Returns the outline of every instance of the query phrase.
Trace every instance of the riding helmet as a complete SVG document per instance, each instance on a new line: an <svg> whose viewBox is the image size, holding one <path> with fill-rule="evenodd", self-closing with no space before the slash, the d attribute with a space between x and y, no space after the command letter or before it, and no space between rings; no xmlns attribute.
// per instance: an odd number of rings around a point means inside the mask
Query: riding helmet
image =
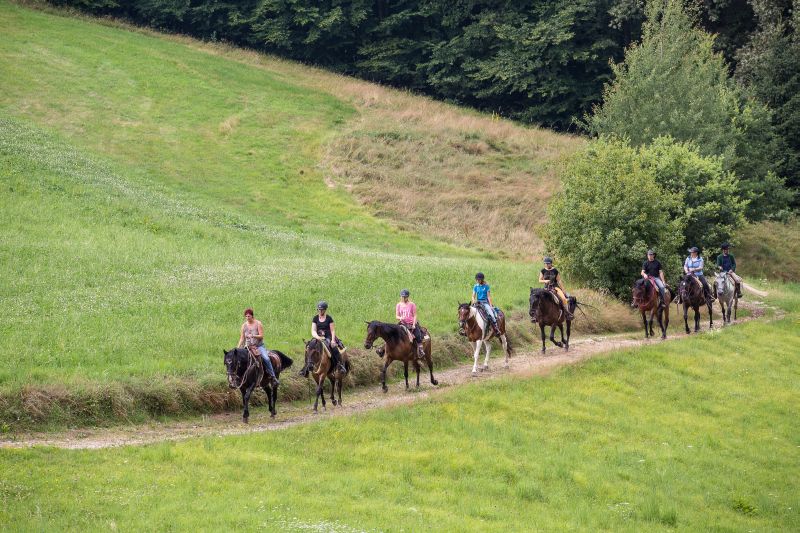
<svg viewBox="0 0 800 533"><path fill-rule="evenodd" d="M689 247L688 252L695 252L699 253L699 248L695 246L694 246L690 248Z"/></svg>
<svg viewBox="0 0 800 533"><path fill-rule="evenodd" d="M722 250L725 250L730 248L730 244L726 242L722 244L721 247Z"/></svg>
<svg viewBox="0 0 800 533"><path fill-rule="evenodd" d="M650 249L647 250L647 255L656 255L654 250Z"/></svg>
<svg viewBox="0 0 800 533"><path fill-rule="evenodd" d="M548 256L549 257L544 257L543 263L546 265L548 264L552 264L553 262L552 258Z"/></svg>
<svg viewBox="0 0 800 533"><path fill-rule="evenodd" d="M408 297L410 294L409 290L405 289L404 289L400 291L400 296L403 297Z"/></svg>
<svg viewBox="0 0 800 533"><path fill-rule="evenodd" d="M482 272L478 272L475 276L476 281L477 280L481 280L485 278L484 274Z"/></svg>
<svg viewBox="0 0 800 533"><path fill-rule="evenodd" d="M328 303L325 301L320 301L317 305L317 309L320 310L327 310L328 308Z"/></svg>

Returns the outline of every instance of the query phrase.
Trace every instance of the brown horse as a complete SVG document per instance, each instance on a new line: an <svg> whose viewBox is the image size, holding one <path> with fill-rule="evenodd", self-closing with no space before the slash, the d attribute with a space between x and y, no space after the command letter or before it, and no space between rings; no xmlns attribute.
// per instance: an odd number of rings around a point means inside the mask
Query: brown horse
<svg viewBox="0 0 800 533"><path fill-rule="evenodd" d="M682 277L679 289L680 300L683 304L684 312L684 317L686 333L689 334L690 330L688 323L688 310L691 306L694 310L695 332L699 331L700 327L700 307L706 305L708 309L710 321L710 328L713 328L712 300L707 300L702 286L699 280L693 275L686 275Z"/></svg>
<svg viewBox="0 0 800 533"><path fill-rule="evenodd" d="M491 326L479 311L476 305L468 303L459 303L458 312L459 322L462 334L466 336L468 340L475 344L472 375L476 376L478 372L478 363L481 345L485 345L485 359L481 371L488 370L488 365L491 348L489 341L493 338L498 337ZM505 315L500 310L497 314L497 326L500 333L499 337L505 353L505 366L509 365L509 358L512 354L512 348L507 338L506 331Z"/></svg>
<svg viewBox="0 0 800 533"><path fill-rule="evenodd" d="M385 394L388 390L386 383L386 373L390 364L396 360L404 363L404 373L406 389L409 389L408 376L409 363L413 364L417 377L416 386L420 387L420 366L417 356L417 351L408 334L408 330L402 326L377 321L367 322L367 335L363 346L367 349L371 349L376 339L380 338L385 341L385 345L375 350L377 354L385 359L381 374L382 387ZM429 369L430 375L430 380L433 385L438 385L438 381L434 378L433 371L431 341L427 331L423 329L425 336L423 343L425 354L424 359Z"/></svg>
<svg viewBox="0 0 800 533"><path fill-rule="evenodd" d="M268 375L264 371L259 354L254 354L244 348L235 348L228 351L223 350L224 354L224 363L226 367L229 387L241 391L243 404L243 422L248 424L249 416L249 400L256 387L262 387L267 396L271 417L276 417L277 387L273 387ZM278 350L267 351L277 378L283 369L289 368L294 361Z"/></svg>
<svg viewBox="0 0 800 533"><path fill-rule="evenodd" d="M343 380L350 370L350 363L346 351L341 351L340 356L345 368L344 372L341 368L333 368L332 357L329 347L323 342L316 339L313 339L305 343L305 367L299 372L302 377L310 374L317 385L315 400L313 410L317 413L319 400L322 400L323 409L327 410L324 394L324 386L326 378L331 381L331 400L334 406L342 404L342 392ZM338 390L338 404L335 394Z"/></svg>
<svg viewBox="0 0 800 533"><path fill-rule="evenodd" d="M530 287L529 314L533 323L537 323L540 327L542 343L542 353L546 353L545 327L550 325L550 340L557 346L569 351L569 339L571 335L571 325L572 319L567 316L557 295L551 290ZM573 317L578 305L575 297L568 297L569 311ZM555 340L554 333L556 326L560 330L561 342ZM566 338L564 334L564 325L566 321Z"/></svg>
<svg viewBox="0 0 800 533"><path fill-rule="evenodd" d="M661 339L666 339L666 333L669 323L669 311L672 298L672 291L669 287L665 287L665 301L662 307L659 302L659 294L657 289L649 279L640 278L634 284L632 290L632 305L640 310L645 330L646 338L655 335L653 327L653 318L655 314L662 333ZM647 314L649 311L649 321Z"/></svg>

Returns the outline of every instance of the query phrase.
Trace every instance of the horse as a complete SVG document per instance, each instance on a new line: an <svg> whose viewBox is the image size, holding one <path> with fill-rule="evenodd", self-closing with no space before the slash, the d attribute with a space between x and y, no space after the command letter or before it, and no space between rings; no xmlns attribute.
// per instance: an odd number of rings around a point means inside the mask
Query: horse
<svg viewBox="0 0 800 533"><path fill-rule="evenodd" d="M384 363L381 373L382 390L385 394L388 390L386 383L386 373L390 364L395 360L404 362L404 373L406 389L409 390L408 374L409 362L413 364L417 375L416 386L420 387L420 371L421 367L417 358L417 351L409 336L408 331L404 326L376 321L367 322L367 333L364 343L365 349L371 349L376 339L381 338L386 343L383 347L376 349L376 353L384 358ZM438 381L434 378L433 369L431 343L430 338L425 330L425 337L423 341L423 347L425 354L424 360L429 370L431 384L438 385Z"/></svg>
<svg viewBox="0 0 800 533"><path fill-rule="evenodd" d="M688 323L688 310L691 306L694 310L695 332L699 331L700 327L700 307L705 304L708 309L710 321L710 328L713 328L712 302L707 300L702 286L699 280L694 275L686 275L681 278L679 289L680 301L682 302L684 310L684 318L686 333L689 334L690 330Z"/></svg>
<svg viewBox="0 0 800 533"><path fill-rule="evenodd" d="M264 390L268 400L269 410L273 419L276 415L277 387L273 388L269 378L264 369L260 357L252 354L245 348L235 348L228 351L223 350L229 388L241 390L243 405L243 422L248 424L249 416L249 400L256 387L261 386ZM277 379L283 369L289 368L294 361L278 350L269 350L268 355L271 361Z"/></svg>
<svg viewBox="0 0 800 533"><path fill-rule="evenodd" d="M345 372L338 368L334 368L332 356L328 347L325 343L316 339L313 339L305 343L305 365L299 374L304 377L310 374L317 385L315 400L313 408L314 412L318 412L318 403L321 398L323 409L326 410L326 403L324 395L324 386L326 378L331 381L331 401L334 406L342 404L342 393L343 379L350 371L351 367L348 356L340 351L340 356L345 367ZM338 390L338 403L335 395Z"/></svg>
<svg viewBox="0 0 800 533"><path fill-rule="evenodd" d="M488 370L488 365L491 346L488 341L498 336L482 314L477 311L476 305L468 303L459 303L458 316L461 330L468 340L475 343L474 354L474 363L471 375L476 376L478 372L478 362L481 346L485 344L485 359L481 371ZM512 349L506 335L505 315L498 311L497 323L499 335L505 354L505 366L509 365L509 358L512 354Z"/></svg>
<svg viewBox="0 0 800 533"><path fill-rule="evenodd" d="M722 311L723 323L731 323L731 310L733 307L734 317L735 321L737 317L738 305L738 298L736 297L735 284L729 275L725 272L719 271L715 277L715 289Z"/></svg>
<svg viewBox="0 0 800 533"><path fill-rule="evenodd" d="M572 319L568 318L562 309L562 305L557 295L546 289L530 287L529 314L533 323L538 323L541 332L542 346L542 353L546 353L545 327L549 325L551 329L549 339L557 346L569 351L569 340L571 333L571 325ZM578 305L575 297L568 297L569 313L574 313ZM555 340L554 332L557 326L562 337L560 342ZM563 325L565 321L567 334L565 339Z"/></svg>
<svg viewBox="0 0 800 533"><path fill-rule="evenodd" d="M645 330L646 338L655 335L653 328L653 318L655 314L662 333L661 339L666 339L666 333L669 323L669 311L672 298L672 291L669 287L665 287L664 294L665 299L663 307L659 305L659 293L653 282L647 279L641 278L634 283L632 290L633 307L638 308L641 314ZM649 321L646 315L649 310Z"/></svg>

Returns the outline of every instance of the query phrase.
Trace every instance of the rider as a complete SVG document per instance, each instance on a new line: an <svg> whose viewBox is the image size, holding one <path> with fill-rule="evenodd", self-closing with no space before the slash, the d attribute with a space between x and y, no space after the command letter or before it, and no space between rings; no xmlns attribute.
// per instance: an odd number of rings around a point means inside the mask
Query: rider
<svg viewBox="0 0 800 533"><path fill-rule="evenodd" d="M742 278L735 273L737 267L735 259L733 255L729 253L730 243L723 243L721 246L722 253L717 256L716 262L717 268L726 273L733 279L735 285L736 297L738 298L742 298L741 288Z"/></svg>
<svg viewBox="0 0 800 533"><path fill-rule="evenodd" d="M495 334L499 336L500 334L495 311L491 298L490 287L485 281L485 277L482 272L478 272L475 277L476 283L473 287L473 290L471 302L480 304L485 311L492 325Z"/></svg>
<svg viewBox="0 0 800 533"><path fill-rule="evenodd" d="M540 270L539 283L545 284L545 288L552 288L562 304L564 313L569 320L573 320L573 316L570 312L565 289L561 280L559 271L553 265L553 260L549 257L544 257L544 268Z"/></svg>
<svg viewBox="0 0 800 533"><path fill-rule="evenodd" d="M343 346L341 340L336 337L334 321L332 317L327 314L328 304L324 301L320 301L317 305L318 314L312 319L311 334L314 339L324 343L329 349L333 359L332 363L335 368L338 364L339 371L346 372L346 368L341 357L340 350Z"/></svg>
<svg viewBox="0 0 800 533"><path fill-rule="evenodd" d="M658 289L660 296L662 305L664 305L666 301L665 296L665 286L666 284L664 275L661 264L655 257L656 255L653 249L647 250L647 260L643 262L641 273L644 279L652 279L655 283Z"/></svg>
<svg viewBox="0 0 800 533"><path fill-rule="evenodd" d="M710 304L714 299L709 285L703 274L704 264L704 259L699 254L699 249L695 246L688 249L690 256L687 257L684 263L684 272L688 275L694 275L701 281L703 288L706 301Z"/></svg>
<svg viewBox="0 0 800 533"><path fill-rule="evenodd" d="M273 386L277 387L279 383L270 360L267 354L267 350L263 342L264 332L262 322L258 320L254 319L254 312L252 308L247 308L244 312L245 321L242 325L238 348L242 348L246 345L249 349L252 346L257 347L264 365L266 371L269 375Z"/></svg>
<svg viewBox="0 0 800 533"><path fill-rule="evenodd" d="M413 344L416 340L417 351L418 358L424 358L425 354L423 343L423 334L417 319L417 308L415 303L409 300L410 293L407 289L403 289L400 293L401 301L396 304L396 318L402 325L406 327L409 333L409 338Z"/></svg>

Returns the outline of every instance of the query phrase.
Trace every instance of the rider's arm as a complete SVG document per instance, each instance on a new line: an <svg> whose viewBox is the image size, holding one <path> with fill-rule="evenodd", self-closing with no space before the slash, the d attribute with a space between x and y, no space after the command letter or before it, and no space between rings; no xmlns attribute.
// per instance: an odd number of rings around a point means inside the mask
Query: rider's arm
<svg viewBox="0 0 800 533"><path fill-rule="evenodd" d="M262 341L264 336L263 326L260 320L257 324L257 332L255 336L254 336L257 340Z"/></svg>
<svg viewBox="0 0 800 533"><path fill-rule="evenodd" d="M643 268L641 271L641 273L642 277L646 278L647 276L647 275Z"/></svg>
<svg viewBox="0 0 800 533"><path fill-rule="evenodd" d="M701 256L700 258L700 262L697 268L694 269L697 271L702 271L704 267L704 260Z"/></svg>
<svg viewBox="0 0 800 533"><path fill-rule="evenodd" d="M664 284L666 285L665 276L663 270L659 270L659 277Z"/></svg>
<svg viewBox="0 0 800 533"><path fill-rule="evenodd" d="M336 344L337 339L335 331L335 325L333 322L330 323L331 339L332 344Z"/></svg>
<svg viewBox="0 0 800 533"><path fill-rule="evenodd" d="M546 283L549 281L545 279L544 280L544 275L540 272L539 281L541 283Z"/></svg>
<svg viewBox="0 0 800 533"><path fill-rule="evenodd" d="M686 274L690 274L690 270L688 266L688 257L684 262L683 269Z"/></svg>
<svg viewBox="0 0 800 533"><path fill-rule="evenodd" d="M471 303L474 304L477 300L475 291L472 292Z"/></svg>
<svg viewBox="0 0 800 533"><path fill-rule="evenodd" d="M412 312L413 320L412 329L414 329L416 327L417 323L417 309L415 304L413 304L412 307Z"/></svg>
<svg viewBox="0 0 800 533"><path fill-rule="evenodd" d="M311 331L311 335L314 339L321 340L323 338L318 335L317 330L316 323L312 321Z"/></svg>
<svg viewBox="0 0 800 533"><path fill-rule="evenodd" d="M242 348L244 346L245 340L245 333L244 335L245 328L244 323L241 328L239 342L237 346L238 348Z"/></svg>
<svg viewBox="0 0 800 533"><path fill-rule="evenodd" d="M495 307L494 306L492 302L491 291L489 290L487 290L487 300L491 307Z"/></svg>
<svg viewBox="0 0 800 533"><path fill-rule="evenodd" d="M398 303L396 306L396 320L398 320L398 321L402 319L401 315L400 317L399 308L400 304Z"/></svg>
<svg viewBox="0 0 800 533"><path fill-rule="evenodd" d="M730 255L731 263L731 269L734 273L736 270L736 263L735 259L733 255Z"/></svg>

